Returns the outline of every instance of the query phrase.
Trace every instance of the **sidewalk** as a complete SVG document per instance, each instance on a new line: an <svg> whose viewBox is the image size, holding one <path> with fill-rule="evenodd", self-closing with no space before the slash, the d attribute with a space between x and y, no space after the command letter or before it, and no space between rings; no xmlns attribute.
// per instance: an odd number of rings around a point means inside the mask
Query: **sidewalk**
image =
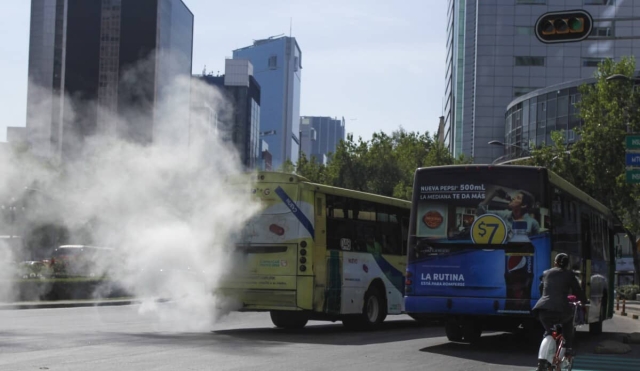
<svg viewBox="0 0 640 371"><path fill-rule="evenodd" d="M640 301L630 300L625 301L624 309L627 317L638 320L640 319ZM624 316L622 311L623 307L623 302L621 299L618 305L618 301L614 302L614 310L616 315ZM617 308L619 304L619 310Z"/></svg>

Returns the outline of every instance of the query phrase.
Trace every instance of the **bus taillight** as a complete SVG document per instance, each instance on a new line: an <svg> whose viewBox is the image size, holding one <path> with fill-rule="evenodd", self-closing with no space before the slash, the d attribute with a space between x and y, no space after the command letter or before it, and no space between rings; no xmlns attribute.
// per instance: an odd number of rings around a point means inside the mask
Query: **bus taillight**
<svg viewBox="0 0 640 371"><path fill-rule="evenodd" d="M282 236L285 232L284 228L283 228L276 224L271 224L269 227L270 232L271 232L279 236Z"/></svg>

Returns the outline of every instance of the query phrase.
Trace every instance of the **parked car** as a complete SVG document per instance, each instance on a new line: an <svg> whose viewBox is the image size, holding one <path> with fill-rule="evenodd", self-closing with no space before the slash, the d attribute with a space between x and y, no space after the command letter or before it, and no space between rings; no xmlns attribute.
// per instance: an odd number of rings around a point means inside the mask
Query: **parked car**
<svg viewBox="0 0 640 371"><path fill-rule="evenodd" d="M114 248L83 245L61 245L53 251L51 259L49 260L55 277L99 277L104 275L104 269L113 257Z"/></svg>
<svg viewBox="0 0 640 371"><path fill-rule="evenodd" d="M50 269L45 261L21 261L17 266L17 272L19 277L25 279L33 279L37 278L42 279L50 276Z"/></svg>

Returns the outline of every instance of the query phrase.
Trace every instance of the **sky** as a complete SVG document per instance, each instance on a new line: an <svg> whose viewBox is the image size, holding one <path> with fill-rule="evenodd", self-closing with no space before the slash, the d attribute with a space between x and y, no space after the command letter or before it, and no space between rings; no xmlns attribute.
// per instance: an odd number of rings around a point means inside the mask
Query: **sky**
<svg viewBox="0 0 640 371"><path fill-rule="evenodd" d="M408 131L435 133L442 112L445 76L447 0L407 0L396 2L381 0L293 0L225 2L206 0L183 0L194 14L194 37L193 72L200 74L203 70L224 73L224 58L232 56L232 50L251 45L254 40L282 34L295 36L302 51L301 116L345 117L346 132L367 140L377 131L389 133L401 127ZM0 13L3 17L0 27L0 69L3 73L0 95L3 113L0 122L0 141L6 141L6 126L25 126L26 110L30 0L0 2Z"/></svg>

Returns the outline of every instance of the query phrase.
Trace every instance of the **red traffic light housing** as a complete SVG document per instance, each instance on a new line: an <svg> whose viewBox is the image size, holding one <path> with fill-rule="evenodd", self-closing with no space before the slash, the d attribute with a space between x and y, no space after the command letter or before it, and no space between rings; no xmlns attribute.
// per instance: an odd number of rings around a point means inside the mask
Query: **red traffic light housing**
<svg viewBox="0 0 640 371"><path fill-rule="evenodd" d="M593 26L593 20L590 14L583 10L567 10L569 11L548 12L540 16L536 22L535 27L535 33L537 38L543 43L558 43L577 42L585 39L591 34Z"/></svg>

